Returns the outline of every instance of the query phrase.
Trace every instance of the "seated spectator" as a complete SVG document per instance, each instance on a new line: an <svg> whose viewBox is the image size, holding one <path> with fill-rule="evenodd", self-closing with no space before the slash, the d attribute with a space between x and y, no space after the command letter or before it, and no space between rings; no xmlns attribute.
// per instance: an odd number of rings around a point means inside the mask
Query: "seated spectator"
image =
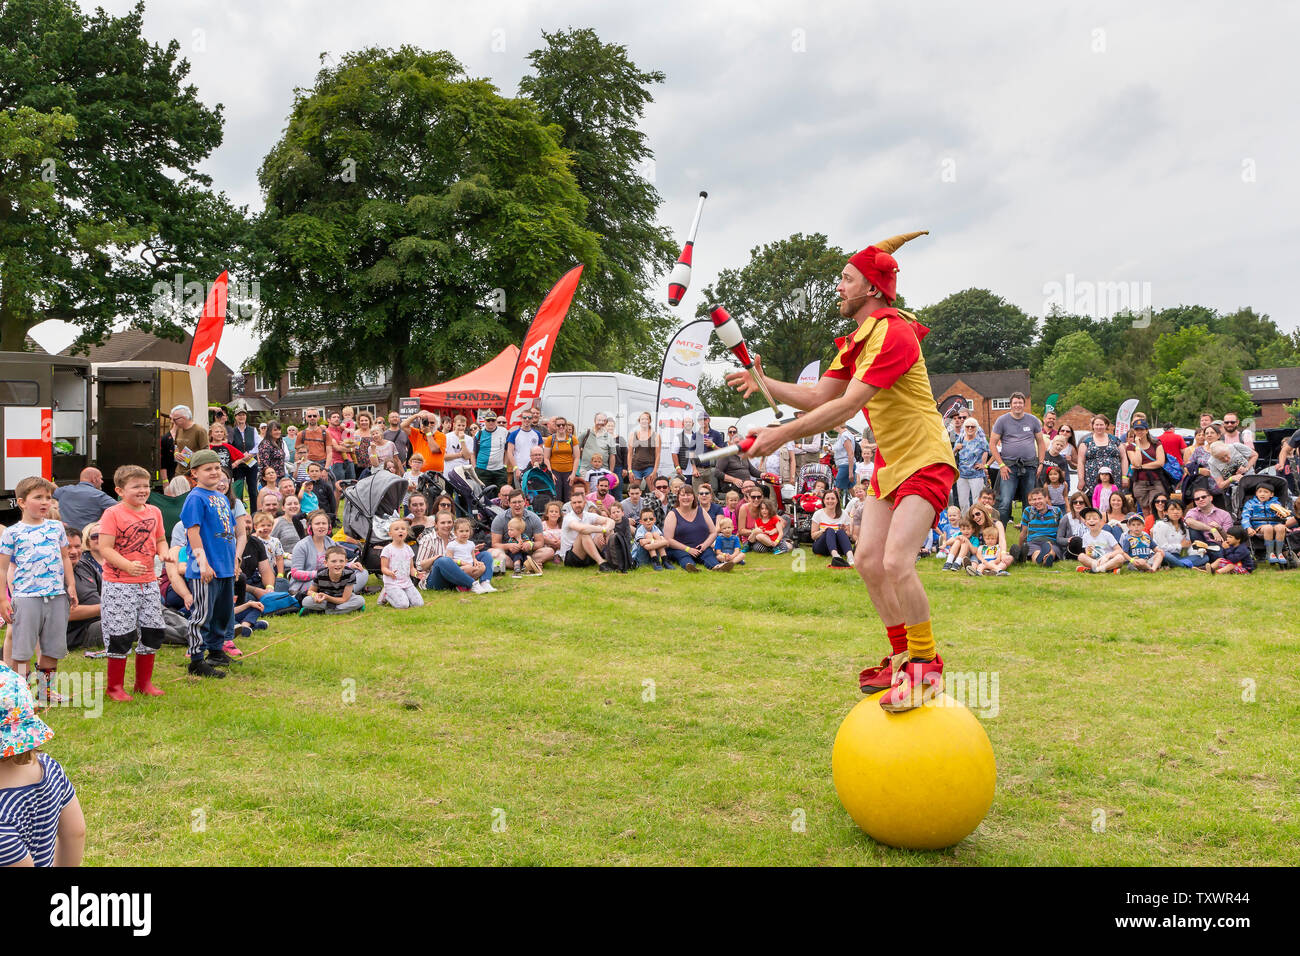
<svg viewBox="0 0 1300 956"><path fill-rule="evenodd" d="M957 531L949 543L949 549L948 558L943 566L943 570L959 571L973 558L979 541L975 531L969 508L967 513L960 516L957 523ZM980 506L974 505L972 509Z"/></svg>
<svg viewBox="0 0 1300 956"><path fill-rule="evenodd" d="M1008 549L1004 526L997 516L997 512L990 506L979 504L968 510L973 532L971 540L973 552L965 571L972 576L988 575L995 576L1009 576L1008 568L1014 560Z"/></svg>
<svg viewBox="0 0 1300 956"><path fill-rule="evenodd" d="M282 514L274 520L271 534L278 539L285 554L291 554L294 548L304 535L306 531L303 516L301 512L299 498L295 495L290 495L284 499Z"/></svg>
<svg viewBox="0 0 1300 956"><path fill-rule="evenodd" d="M331 528L328 515L318 510L309 515L308 524L310 536L302 539L294 548L291 555L289 574L290 581L289 590L296 598L305 595L322 570L326 570L328 554L335 545L329 536ZM344 565L351 573L355 590L360 591L368 579L368 572L355 562L350 564L345 560ZM337 601L326 602L337 605ZM347 552L339 549L346 556Z"/></svg>
<svg viewBox="0 0 1300 956"><path fill-rule="evenodd" d="M102 657L106 652L106 643L103 636L100 614L102 580L102 564L99 558L98 523L92 521L83 531L70 527L66 530L69 560L72 564L78 603L77 607L70 611L67 629L67 646L70 651L85 647L87 656Z"/></svg>
<svg viewBox="0 0 1300 956"><path fill-rule="evenodd" d="M620 502L623 511L630 519L636 515L638 523L641 510L648 503L643 498L640 482L629 482L627 488L627 497Z"/></svg>
<svg viewBox="0 0 1300 956"><path fill-rule="evenodd" d="M416 556L416 567L419 574L425 576L422 585L426 590L448 590L471 591L477 583L450 555L447 550L455 541L453 530L455 519L451 513L443 511L436 516L433 530L420 538ZM491 593L480 589L476 593Z"/></svg>
<svg viewBox="0 0 1300 956"><path fill-rule="evenodd" d="M1089 507L1084 510L1083 515L1087 528L1081 538L1082 549L1078 556L1079 565L1076 570L1082 572L1103 573L1109 571L1118 573L1127 560L1126 554L1122 551L1114 537L1105 528L1100 510L1094 507Z"/></svg>
<svg viewBox="0 0 1300 956"><path fill-rule="evenodd" d="M734 524L730 518L724 515L719 518L716 524L717 532L713 545L714 554L719 563L728 562L737 566L745 564L743 547L739 537L734 532Z"/></svg>
<svg viewBox="0 0 1300 956"><path fill-rule="evenodd" d="M545 543L543 520L527 508L525 494L521 491L513 491L510 496L508 510L496 516L491 525L491 557L501 559L508 565L517 567L517 573L522 574L525 565L531 562L532 566L527 568L530 574L541 574L543 565L555 556L556 551ZM518 533L511 535L510 521L522 521L522 528Z"/></svg>
<svg viewBox="0 0 1300 956"><path fill-rule="evenodd" d="M409 526L405 520L398 518L391 522L389 527L390 541L381 551L381 573L384 584L377 602L399 609L423 606L423 599L418 590L414 579L418 576L414 554L407 542Z"/></svg>
<svg viewBox="0 0 1300 956"><path fill-rule="evenodd" d="M58 487L53 495L59 506L61 520L70 527L80 529L89 523L98 521L104 511L117 504L117 500L102 490L103 475L96 467L87 467L81 471L78 483Z"/></svg>
<svg viewBox="0 0 1300 956"><path fill-rule="evenodd" d="M339 546L327 547L325 566L316 572L307 588L300 613L321 612L338 614L361 610L365 608L365 600L360 594L354 593L355 576L348 568L348 559L345 550ZM313 520L313 529L318 524Z"/></svg>
<svg viewBox="0 0 1300 956"><path fill-rule="evenodd" d="M1163 559L1163 554L1155 544L1150 534L1144 530L1144 517L1136 511L1127 515L1127 529L1120 542L1122 550L1126 556L1129 566L1137 570L1153 572L1159 569Z"/></svg>
<svg viewBox="0 0 1300 956"><path fill-rule="evenodd" d="M1130 500L1118 490L1111 490L1107 498L1103 500L1103 523L1117 543L1125 532L1127 516L1134 509Z"/></svg>
<svg viewBox="0 0 1300 956"><path fill-rule="evenodd" d="M1039 487L1031 490L1028 495L1029 507L1022 512L1020 527L1022 555L1024 559L1049 568L1063 553L1057 549L1056 539L1062 512L1051 504L1046 489Z"/></svg>
<svg viewBox="0 0 1300 956"><path fill-rule="evenodd" d="M846 523L846 528L851 542L856 546L862 519L862 509L868 494L868 481L858 481L851 490L851 497L845 507Z"/></svg>
<svg viewBox="0 0 1300 956"><path fill-rule="evenodd" d="M415 492L410 494L407 504L408 511L407 516L409 535L412 540L418 540L430 526L429 509L427 497L421 492Z"/></svg>
<svg viewBox="0 0 1300 956"><path fill-rule="evenodd" d="M723 507L716 501L712 486L705 481L700 481L696 488L697 498L701 509L707 512L715 524L723 515Z"/></svg>
<svg viewBox="0 0 1300 956"><path fill-rule="evenodd" d="M284 580L285 550L281 541L273 533L275 519L270 513L259 511L252 516L252 531L266 551L274 576L274 583L268 586L278 590L287 590L287 581L282 588L279 583Z"/></svg>
<svg viewBox="0 0 1300 956"><path fill-rule="evenodd" d="M936 540L935 554L947 564L949 560L952 542L959 533L958 528L961 518L961 510L955 505L950 505L940 514L936 528L931 534Z"/></svg>
<svg viewBox="0 0 1300 956"><path fill-rule="evenodd" d="M1241 525L1249 539L1257 537L1263 541L1268 564L1286 567L1287 562L1283 554L1287 532L1298 524L1292 514L1276 501L1272 487L1262 482L1255 490L1255 495L1243 505Z"/></svg>
<svg viewBox="0 0 1300 956"><path fill-rule="evenodd" d="M602 474L595 482L596 490L588 495L589 501L606 510L616 504L616 500L610 493L609 474ZM591 474L597 474L594 470Z"/></svg>
<svg viewBox="0 0 1300 956"><path fill-rule="evenodd" d="M1151 506L1150 513L1146 514L1144 518L1144 530L1151 532L1154 526L1155 522L1163 519L1169 502L1169 496L1164 493L1160 493L1151 500Z"/></svg>
<svg viewBox="0 0 1300 956"><path fill-rule="evenodd" d="M1072 539L1081 539L1088 528L1083 517L1083 510L1090 506L1087 497L1082 491L1076 491L1069 497L1069 510L1062 515L1058 524L1056 542L1061 556L1070 553L1070 544Z"/></svg>
<svg viewBox="0 0 1300 956"><path fill-rule="evenodd" d="M714 463L715 475L720 490L734 487L739 489L745 479L757 479L761 477L759 470L746 458L742 454L738 453L722 458ZM735 444L739 439L734 428L728 428L727 440L729 444Z"/></svg>
<svg viewBox="0 0 1300 956"><path fill-rule="evenodd" d="M669 502L669 490L670 486L667 478L662 476L656 476L653 482L651 494L645 498L645 504L652 508L656 514L656 523L662 527L663 522L671 506Z"/></svg>
<svg viewBox="0 0 1300 956"><path fill-rule="evenodd" d="M813 513L811 521L812 549L814 554L831 558L829 567L839 569L852 566L847 556L852 555L852 547L845 525L845 517L841 510L838 491L828 490L822 495L822 507Z"/></svg>
<svg viewBox="0 0 1300 956"><path fill-rule="evenodd" d="M520 490L524 493L530 508L538 494L543 492L549 494L553 491L552 497L563 500L560 496L560 483L559 478L544 461L544 448L540 445L534 445L529 451L528 466L521 471L519 480Z"/></svg>
<svg viewBox="0 0 1300 956"><path fill-rule="evenodd" d="M560 555L566 567L589 567L595 563L602 573L616 571L606 560L603 551L605 535L613 531L615 524L611 519L601 517L586 498L586 486L576 480L572 487L568 513L564 515L562 522Z"/></svg>
<svg viewBox="0 0 1300 956"><path fill-rule="evenodd" d="M1115 480L1111 467L1107 465L1100 468L1098 474L1097 482L1093 488L1091 501L1093 506L1104 512L1107 510L1109 498L1112 492L1121 491Z"/></svg>
<svg viewBox="0 0 1300 956"><path fill-rule="evenodd" d="M1187 512L1185 519L1193 545L1198 544L1221 546L1225 543L1223 534L1235 524L1230 513L1215 506L1210 490L1197 488L1193 493L1193 508Z"/></svg>
<svg viewBox="0 0 1300 956"><path fill-rule="evenodd" d="M1156 547L1162 552L1162 565L1186 568L1195 568L1207 563L1208 558L1203 550L1193 549L1188 530L1184 521L1184 507L1181 501L1175 499L1169 502L1163 517L1155 522L1151 530L1152 539Z"/></svg>
<svg viewBox="0 0 1300 956"><path fill-rule="evenodd" d="M712 547L717 532L709 515L700 509L694 488L688 484L683 484L677 495L677 505L666 515L663 532L669 546L666 556L688 572L698 572L698 562L712 570L731 570L733 566L730 562L719 564Z"/></svg>
<svg viewBox="0 0 1300 956"><path fill-rule="evenodd" d="M722 514L733 522L733 530L739 522L739 510L741 506L741 497L738 491L732 489L725 492L724 505Z"/></svg>
<svg viewBox="0 0 1300 956"><path fill-rule="evenodd" d="M785 549L782 525L770 501L760 495L754 505L753 524L748 540L748 549L757 553L779 553Z"/></svg>
<svg viewBox="0 0 1300 956"><path fill-rule="evenodd" d="M550 560L557 564L562 564L560 553L562 535L563 507L560 501L552 500L546 504L543 519L543 529L541 535L541 543L547 548L553 550L553 556Z"/></svg>
<svg viewBox="0 0 1300 956"><path fill-rule="evenodd" d="M670 545L656 522L654 510L648 507L641 511L639 524L634 536L633 559L637 566L651 566L657 571L666 570L664 559Z"/></svg>
<svg viewBox="0 0 1300 956"><path fill-rule="evenodd" d="M1239 525L1233 525L1225 532L1225 545L1219 557L1197 569L1218 574L1250 574L1255 568L1253 554L1244 529Z"/></svg>

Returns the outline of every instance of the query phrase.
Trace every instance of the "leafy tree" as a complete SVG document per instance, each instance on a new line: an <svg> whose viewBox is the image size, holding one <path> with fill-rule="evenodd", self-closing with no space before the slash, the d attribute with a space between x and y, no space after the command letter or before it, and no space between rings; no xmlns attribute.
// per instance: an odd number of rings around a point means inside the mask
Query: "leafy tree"
<svg viewBox="0 0 1300 956"><path fill-rule="evenodd" d="M1300 428L1300 399L1286 406L1286 411L1289 415L1283 422L1281 427L1294 428Z"/></svg>
<svg viewBox="0 0 1300 956"><path fill-rule="evenodd" d="M1064 392L1057 408L1066 409L1078 404L1092 412L1105 414L1113 421L1120 405L1130 397L1114 377L1107 375L1098 375L1085 378Z"/></svg>
<svg viewBox="0 0 1300 956"><path fill-rule="evenodd" d="M815 360L823 361L823 371L835 354L834 339L849 332L853 323L840 315L836 287L848 253L829 244L824 234L796 235L751 250L749 263L738 269L723 269L714 284L706 288L697 315L706 317L709 303L722 303L742 324L751 350L762 356L767 374L792 382L807 364ZM729 354L714 336L709 354L716 359Z"/></svg>
<svg viewBox="0 0 1300 956"><path fill-rule="evenodd" d="M598 236L599 256L595 268L583 277L573 309L589 311L591 320L584 325L592 334L582 350L566 356L581 367L631 371L656 376L666 338L675 328L665 305L655 294L656 280L670 268L679 251L670 232L654 222L661 197L642 171L654 157L637 125L651 100L650 85L664 82L664 73L642 71L629 59L625 46L603 43L591 28L543 33L546 46L528 55L535 72L521 79L519 91L537 104L546 120L561 129L560 143L572 152L572 169L579 188L588 202L584 225ZM574 366L556 364L557 370Z"/></svg>
<svg viewBox="0 0 1300 956"><path fill-rule="evenodd" d="M301 374L310 382L328 368L332 380L348 385L364 372L391 367L394 389L404 394L414 381L436 381L471 370L509 343L520 341L530 315L559 276L577 260L592 266L600 259L597 238L583 224L586 204L569 169L569 156L531 102L502 97L489 81L469 79L451 54L403 47L395 51L370 48L349 54L338 67L319 71L314 88L298 91L286 131L264 160L259 174L266 206L259 228L265 257L260 326L264 339L253 366L274 378L296 354ZM588 312L568 318L553 353L557 367L576 367L599 330L598 320Z"/></svg>
<svg viewBox="0 0 1300 956"><path fill-rule="evenodd" d="M1245 352L1244 363L1245 368L1263 367L1258 360L1261 351L1282 336L1275 322L1269 316L1258 314L1248 306L1221 317L1216 330L1234 346Z"/></svg>
<svg viewBox="0 0 1300 956"><path fill-rule="evenodd" d="M1280 334L1272 341L1260 349L1256 357L1256 368L1277 368L1300 367L1300 329L1289 334Z"/></svg>
<svg viewBox="0 0 1300 956"><path fill-rule="evenodd" d="M1222 341L1217 339L1204 345L1171 370L1156 376L1151 385L1150 403L1158 419L1180 423L1194 422L1203 408L1236 412L1243 417L1254 414L1258 409L1241 385L1240 351L1223 347Z"/></svg>
<svg viewBox="0 0 1300 956"><path fill-rule="evenodd" d="M179 339L181 332L170 312L153 310L155 282L170 283L179 272L192 281L210 281L241 257L240 245L246 226L241 213L209 189L210 181L197 167L221 142L222 107L206 108L192 85L183 85L190 65L178 57L179 43L151 44L141 36L143 3L121 18L99 11L84 16L72 0L8 0L0 5L0 241L0 349L22 350L27 330L44 321L58 318L79 326L78 349L102 340L121 315L149 331Z"/></svg>
<svg viewBox="0 0 1300 956"><path fill-rule="evenodd" d="M1055 305L1044 319L1030 354L1029 366L1031 370L1031 377L1038 378L1041 374L1046 361L1060 339L1077 332L1093 333L1094 323L1091 317L1062 312Z"/></svg>
<svg viewBox="0 0 1300 956"><path fill-rule="evenodd" d="M1028 367L1035 330L1035 320L1016 306L987 290L967 288L919 311L918 316L932 330L925 343L926 368L932 373L954 373L966 371L985 371Z"/></svg>
<svg viewBox="0 0 1300 956"><path fill-rule="evenodd" d="M1154 320L1168 323L1174 332L1190 326L1200 325L1217 332L1219 320L1217 312L1207 307L1194 305L1180 305L1160 310L1154 316Z"/></svg>
<svg viewBox="0 0 1300 956"><path fill-rule="evenodd" d="M740 393L726 385L724 378L706 374L701 377L698 389L698 394L700 401L713 417L739 417L753 410L750 406L752 402L741 397ZM657 376L659 370L654 372Z"/></svg>
<svg viewBox="0 0 1300 956"><path fill-rule="evenodd" d="M1185 326L1177 331L1162 335L1156 342L1154 348L1154 360L1157 371L1161 373L1172 371L1187 357L1199 351L1214 346L1216 338L1205 325Z"/></svg>
<svg viewBox="0 0 1300 956"><path fill-rule="evenodd" d="M1100 376L1106 371L1105 359L1101 349L1088 331L1078 331L1060 338L1044 364L1040 377L1043 383L1034 390L1048 396L1054 392L1066 392L1085 378Z"/></svg>

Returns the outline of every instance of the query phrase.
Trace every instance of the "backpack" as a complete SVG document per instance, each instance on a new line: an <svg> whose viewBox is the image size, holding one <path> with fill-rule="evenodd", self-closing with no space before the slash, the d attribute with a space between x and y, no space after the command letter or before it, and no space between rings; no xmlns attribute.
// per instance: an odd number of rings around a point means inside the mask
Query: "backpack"
<svg viewBox="0 0 1300 956"><path fill-rule="evenodd" d="M616 570L620 572L627 572L635 566L631 552L631 546L626 535L618 529L607 538L605 557L608 563Z"/></svg>
<svg viewBox="0 0 1300 956"><path fill-rule="evenodd" d="M1175 458L1166 454L1166 460L1163 466L1164 471L1170 478L1174 482L1178 482L1183 478L1184 470L1182 463Z"/></svg>

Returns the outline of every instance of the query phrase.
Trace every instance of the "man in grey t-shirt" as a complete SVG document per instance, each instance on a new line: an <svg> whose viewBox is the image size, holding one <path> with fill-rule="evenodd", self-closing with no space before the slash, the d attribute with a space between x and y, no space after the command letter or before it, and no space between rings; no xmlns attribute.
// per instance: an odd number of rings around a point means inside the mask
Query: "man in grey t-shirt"
<svg viewBox="0 0 1300 956"><path fill-rule="evenodd" d="M516 556L530 557L541 567L554 556L556 551L542 543L543 522L535 513L526 508L526 499L523 491L513 490L509 496L508 509L493 520L491 527L491 551L494 557L502 557L508 565L513 565ZM519 518L525 522L525 537L529 539L520 545L507 541L509 520Z"/></svg>
<svg viewBox="0 0 1300 956"><path fill-rule="evenodd" d="M1046 440L1040 420L1036 416L1026 413L1026 396L1019 391L1011 395L1011 411L1000 416L994 423L990 437L990 450L999 467L999 516L1004 525L1010 524L1014 500L1021 500L1022 508L1027 507L1028 492L1033 488L1040 458L1047 450Z"/></svg>

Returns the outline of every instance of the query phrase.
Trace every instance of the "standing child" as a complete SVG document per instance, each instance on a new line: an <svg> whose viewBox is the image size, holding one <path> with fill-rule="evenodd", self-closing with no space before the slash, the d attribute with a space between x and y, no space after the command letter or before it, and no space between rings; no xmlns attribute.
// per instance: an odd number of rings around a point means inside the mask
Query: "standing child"
<svg viewBox="0 0 1300 956"><path fill-rule="evenodd" d="M123 689L127 654L135 642L135 691L151 696L164 695L151 681L157 649L162 645L165 627L154 559L173 561L167 543L160 509L148 503L151 476L143 467L125 464L117 469L112 480L121 502L107 509L100 519L99 545L103 571L100 614L103 632L108 642L107 669L107 694L112 701L125 702L134 699ZM140 640L134 642L138 627Z"/></svg>
<svg viewBox="0 0 1300 956"><path fill-rule="evenodd" d="M230 501L219 488L225 475L220 460L214 452L204 448L193 454L190 472L199 483L188 495L181 511L181 524L185 529L189 557L185 573L186 583L194 599L189 625L189 675L221 679L226 675L213 665L228 666L232 660L222 647L234 634L234 590L236 533Z"/></svg>
<svg viewBox="0 0 1300 956"><path fill-rule="evenodd" d="M492 559L484 562L478 560L474 543L470 539L472 524L468 518L457 518L454 524L455 539L446 546L446 554L474 580L471 591L481 594L498 591L491 584L493 570Z"/></svg>
<svg viewBox="0 0 1300 956"><path fill-rule="evenodd" d="M13 670L0 665L0 712L6 716L0 724L0 828L0 867L27 866L79 866L84 852L85 819L74 789L61 766L53 757L39 752L38 748L54 736L53 731L36 716L31 695L25 680Z"/></svg>
<svg viewBox="0 0 1300 956"><path fill-rule="evenodd" d="M1092 506L1100 510L1109 507L1109 495L1119 490L1114 482L1111 466L1102 466L1099 470L1097 483L1093 490L1092 497Z"/></svg>
<svg viewBox="0 0 1300 956"><path fill-rule="evenodd" d="M317 572L303 601L300 616L308 612L345 613L365 609L365 602L362 596L354 593L353 586L356 577L347 567L348 561L347 552L339 545L327 547L325 554L325 566Z"/></svg>
<svg viewBox="0 0 1300 956"><path fill-rule="evenodd" d="M55 486L44 478L32 476L21 480L15 490L17 502L22 513L21 520L0 534L0 616L10 623L14 669L25 678L38 645L41 651L37 666L40 673L37 700L43 704L62 701L50 686L59 662L67 654L67 626L71 610L77 607L76 589L68 548L68 539L61 523L49 518ZM9 584L10 562L14 568L13 581ZM7 583L12 592L12 602L5 588Z"/></svg>
<svg viewBox="0 0 1300 956"><path fill-rule="evenodd" d="M423 606L423 600L412 577L414 554L410 546L406 543L410 525L403 519L399 518L391 522L389 529L391 541L381 552L381 569L384 586L378 601L399 609Z"/></svg>

